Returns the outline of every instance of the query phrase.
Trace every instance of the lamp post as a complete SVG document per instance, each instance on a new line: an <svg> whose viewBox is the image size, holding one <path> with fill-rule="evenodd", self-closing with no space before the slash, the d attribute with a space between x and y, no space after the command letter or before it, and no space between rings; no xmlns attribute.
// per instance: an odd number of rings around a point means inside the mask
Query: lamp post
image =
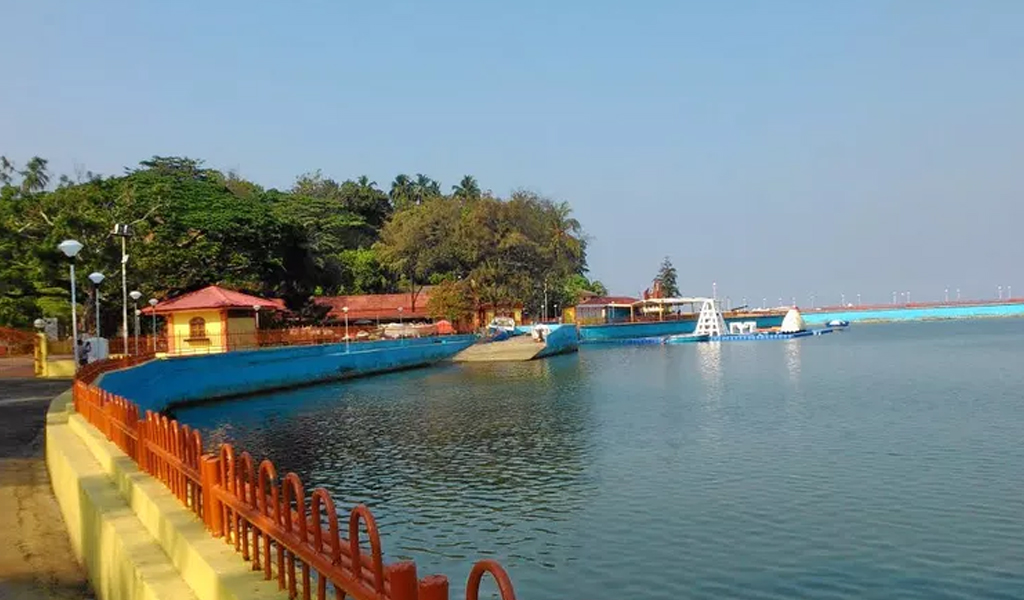
<svg viewBox="0 0 1024 600"><path fill-rule="evenodd" d="M154 298L150 298L148 302L151 307L152 312L151 315L152 344L152 349L155 354L157 349L156 336L156 307L158 303L158 300Z"/></svg>
<svg viewBox="0 0 1024 600"><path fill-rule="evenodd" d="M403 309L402 305L397 308L399 314L400 326L399 333L400 339L404 339Z"/></svg>
<svg viewBox="0 0 1024 600"><path fill-rule="evenodd" d="M262 306L254 304L252 307L254 311L255 319L255 325L257 330L259 330L260 326L259 314Z"/></svg>
<svg viewBox="0 0 1024 600"><path fill-rule="evenodd" d="M553 304L554 310L554 315L556 322L560 323L561 321L561 316L559 312L559 305L557 302Z"/></svg>
<svg viewBox="0 0 1024 600"><path fill-rule="evenodd" d="M115 224L111 235L121 238L121 263L122 285L123 319L122 323L123 335L124 354L128 355L128 296L126 278L126 267L128 260L128 256L126 252L126 244L127 238L131 236L130 226L126 224Z"/></svg>
<svg viewBox="0 0 1024 600"><path fill-rule="evenodd" d="M858 307L861 306L861 295L859 292L857 295L857 305Z"/></svg>
<svg viewBox="0 0 1024 600"><path fill-rule="evenodd" d="M944 293L944 302L947 303L949 302L949 289L947 288L945 288Z"/></svg>
<svg viewBox="0 0 1024 600"><path fill-rule="evenodd" d="M133 301L134 315L134 326L135 348L135 354L138 355L139 351L139 319L140 311L138 310L137 303L143 294L137 290L133 290L129 295Z"/></svg>
<svg viewBox="0 0 1024 600"><path fill-rule="evenodd" d="M349 346L349 325L348 314L349 310L348 306L344 306L342 310L343 310L345 323L345 343L346 353L348 353L350 349Z"/></svg>
<svg viewBox="0 0 1024 600"><path fill-rule="evenodd" d="M100 296L99 287L105 278L105 276L100 272L93 272L88 276L95 286L95 326L96 332L95 334L97 338L101 337L100 326Z"/></svg>
<svg viewBox="0 0 1024 600"><path fill-rule="evenodd" d="M960 288L957 288L956 291L956 299L958 303L961 299L961 295Z"/></svg>
<svg viewBox="0 0 1024 600"><path fill-rule="evenodd" d="M77 328L76 291L74 260L83 247L83 244L76 240L70 239L60 243L58 247L70 260L71 305L72 311L72 327L73 339L74 369L77 371L79 364L78 333Z"/></svg>
<svg viewBox="0 0 1024 600"><path fill-rule="evenodd" d="M1002 286L1000 285L1001 286L997 286L998 292L998 299L1001 300L1002 300Z"/></svg>

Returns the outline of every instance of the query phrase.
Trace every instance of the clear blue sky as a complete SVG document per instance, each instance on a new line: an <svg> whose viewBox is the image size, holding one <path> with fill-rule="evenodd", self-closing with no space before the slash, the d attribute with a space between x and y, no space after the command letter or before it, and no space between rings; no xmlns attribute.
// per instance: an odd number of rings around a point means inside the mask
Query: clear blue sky
<svg viewBox="0 0 1024 600"><path fill-rule="evenodd" d="M1024 219L1024 3L1019 0L648 2L605 1L425 2L104 1L21 0L1 7L0 152L21 162L35 154L50 158L56 171L72 173L76 165L110 175L153 154L189 155L270 186L287 187L298 173L319 168L338 180L366 173L386 189L394 174L424 172L448 187L468 172L499 194L521 186L570 202L592 238L590 270L615 292L635 294L648 285L663 255L673 256L684 293L708 293L714 280L722 296L808 301L812 291L821 303L862 293L864 301L888 301L893 290L910 291L914 299L941 298L944 287L961 288L964 296L995 297L998 284L1024 295L1019 235Z"/></svg>

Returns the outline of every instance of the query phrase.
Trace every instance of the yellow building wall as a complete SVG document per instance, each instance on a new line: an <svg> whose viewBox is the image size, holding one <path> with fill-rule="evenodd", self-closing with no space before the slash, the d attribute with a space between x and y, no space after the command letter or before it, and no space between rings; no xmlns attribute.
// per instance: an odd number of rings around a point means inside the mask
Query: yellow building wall
<svg viewBox="0 0 1024 600"><path fill-rule="evenodd" d="M178 354L200 354L226 352L226 345L221 310L202 310L200 311L183 311L173 313L169 321L172 344L171 352ZM206 339L190 339L190 320L198 316L205 320Z"/></svg>
<svg viewBox="0 0 1024 600"><path fill-rule="evenodd" d="M249 349L258 347L255 323L255 318L251 316L228 317L228 342L230 350Z"/></svg>
<svg viewBox="0 0 1024 600"><path fill-rule="evenodd" d="M563 310L562 318L564 323L568 323L570 324L576 322L576 314L575 307L568 307Z"/></svg>

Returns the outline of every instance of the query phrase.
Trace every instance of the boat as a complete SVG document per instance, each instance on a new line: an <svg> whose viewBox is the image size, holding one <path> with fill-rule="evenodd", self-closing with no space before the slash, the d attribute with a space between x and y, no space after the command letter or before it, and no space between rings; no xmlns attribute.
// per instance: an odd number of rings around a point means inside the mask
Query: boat
<svg viewBox="0 0 1024 600"><path fill-rule="evenodd" d="M664 338L664 343L669 344L680 344L709 341L710 337L708 334L681 334L679 335L671 335Z"/></svg>
<svg viewBox="0 0 1024 600"><path fill-rule="evenodd" d="M510 317L497 316L488 324L487 328L488 334L496 336L502 334L506 337L511 337L517 334L515 320Z"/></svg>
<svg viewBox="0 0 1024 600"><path fill-rule="evenodd" d="M850 322L846 320L838 319L833 319L826 322L826 326L830 328L844 328L849 326Z"/></svg>

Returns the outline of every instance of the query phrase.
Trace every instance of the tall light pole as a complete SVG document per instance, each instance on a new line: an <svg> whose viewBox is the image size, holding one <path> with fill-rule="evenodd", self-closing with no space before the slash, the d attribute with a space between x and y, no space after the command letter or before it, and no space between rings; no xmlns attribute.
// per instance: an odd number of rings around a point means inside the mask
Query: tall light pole
<svg viewBox="0 0 1024 600"><path fill-rule="evenodd" d="M846 307L845 294L841 294L841 306Z"/></svg>
<svg viewBox="0 0 1024 600"><path fill-rule="evenodd" d="M1001 286L997 286L998 292L998 299L1001 300L1002 300L1002 286L1000 285Z"/></svg>
<svg viewBox="0 0 1024 600"><path fill-rule="evenodd" d="M717 283L713 281L712 286L713 295L712 299L717 300Z"/></svg>
<svg viewBox="0 0 1024 600"><path fill-rule="evenodd" d="M73 351L75 364L73 369L78 370L79 362L76 297L76 287L74 261L77 255L84 246L76 240L70 239L60 243L58 247L70 260L71 305L72 313Z"/></svg>
<svg viewBox="0 0 1024 600"><path fill-rule="evenodd" d="M157 343L156 339L157 335L156 330L156 307L158 303L158 300L154 298L150 298L148 302L151 307L151 312L152 346L152 351L155 353L157 349Z"/></svg>
<svg viewBox="0 0 1024 600"><path fill-rule="evenodd" d="M348 306L344 306L342 310L343 310L345 323L345 341L346 353L350 352L349 341L349 325L348 314L349 310Z"/></svg>
<svg viewBox="0 0 1024 600"><path fill-rule="evenodd" d="M138 300L144 295L137 290L133 290L129 295L133 301L134 315L134 327L135 349L135 355L139 354L139 312L137 304Z"/></svg>
<svg viewBox="0 0 1024 600"><path fill-rule="evenodd" d="M898 292L894 291L892 293L892 304L895 305L897 304L897 293Z"/></svg>
<svg viewBox="0 0 1024 600"><path fill-rule="evenodd" d="M95 334L97 338L101 337L100 324L100 294L99 287L105 278L105 277L102 273L97 271L90 274L88 277L94 284L95 300L95 326L96 332Z"/></svg>
<svg viewBox="0 0 1024 600"><path fill-rule="evenodd" d="M261 305L254 304L252 307L254 311L256 329L259 330L260 326L260 320L259 316L261 308Z"/></svg>
<svg viewBox="0 0 1024 600"><path fill-rule="evenodd" d="M130 226L126 224L115 224L111 235L121 238L121 266L122 282L123 322L122 321L123 334L124 354L128 355L128 296L126 278L126 267L128 260L128 256L126 252L126 239L131 236Z"/></svg>
<svg viewBox="0 0 1024 600"><path fill-rule="evenodd" d="M949 302L949 290L947 286L944 291L944 302L947 303Z"/></svg>
<svg viewBox="0 0 1024 600"><path fill-rule="evenodd" d="M400 328L399 333L400 339L404 339L404 335L403 312L403 307L399 305L398 309L400 324ZM546 297L546 290L545 295Z"/></svg>
<svg viewBox="0 0 1024 600"><path fill-rule="evenodd" d="M911 302L910 292L908 290L906 293L906 303L909 305Z"/></svg>
<svg viewBox="0 0 1024 600"><path fill-rule="evenodd" d="M859 292L856 296L857 298L857 305L858 307L861 306L861 295Z"/></svg>

